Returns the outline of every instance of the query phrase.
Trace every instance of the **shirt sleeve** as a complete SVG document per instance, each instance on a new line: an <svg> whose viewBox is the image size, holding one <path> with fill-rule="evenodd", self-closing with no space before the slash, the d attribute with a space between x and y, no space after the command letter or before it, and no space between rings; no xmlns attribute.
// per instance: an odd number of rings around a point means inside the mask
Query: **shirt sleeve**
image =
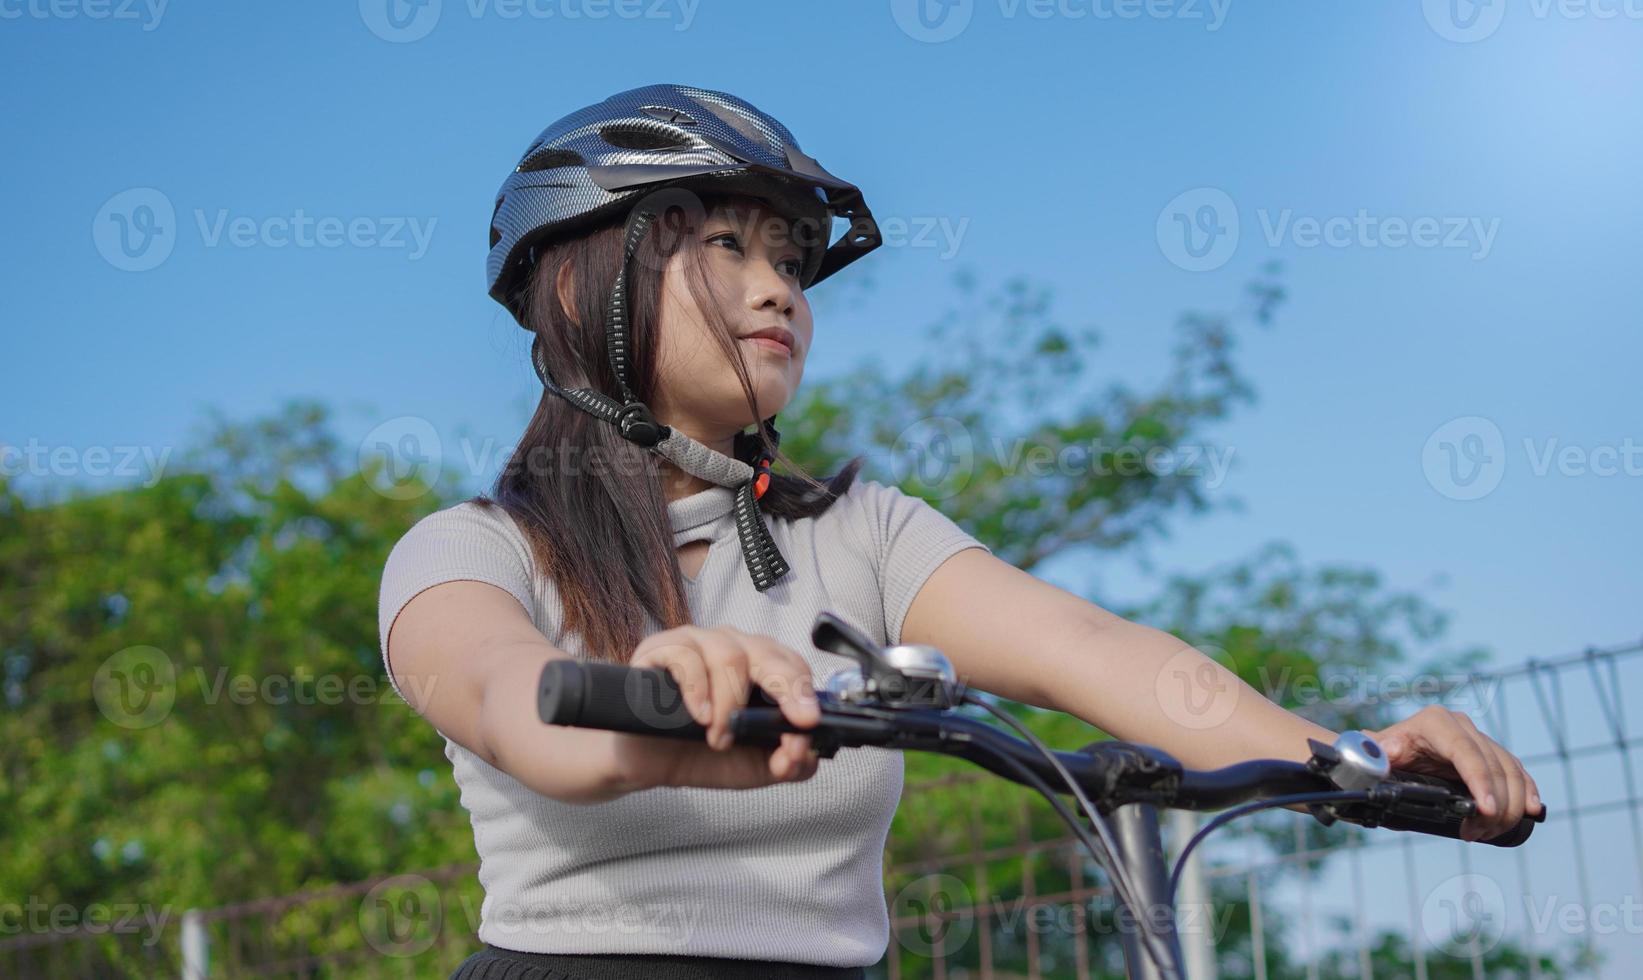
<svg viewBox="0 0 1643 980"><path fill-rule="evenodd" d="M925 582L943 562L957 552L970 548L980 548L992 554L992 549L968 533L930 504L895 487L868 480L857 480L863 491L864 503L877 553L876 557L883 597L886 635L890 645L900 644L902 626L908 610Z"/></svg>
<svg viewBox="0 0 1643 980"><path fill-rule="evenodd" d="M385 562L379 593L379 636L384 667L395 692L403 696L389 666L387 644L392 625L403 607L420 592L442 583L461 580L485 582L512 594L530 614L534 603L529 550L509 516L496 505L485 509L469 501L423 517L398 540Z"/></svg>

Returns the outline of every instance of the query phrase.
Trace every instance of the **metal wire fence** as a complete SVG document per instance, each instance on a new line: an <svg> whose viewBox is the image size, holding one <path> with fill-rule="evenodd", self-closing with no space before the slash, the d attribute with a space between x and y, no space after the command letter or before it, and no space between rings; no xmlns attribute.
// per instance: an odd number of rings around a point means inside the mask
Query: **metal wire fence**
<svg viewBox="0 0 1643 980"><path fill-rule="evenodd" d="M1530 662L1518 668L1470 675L1442 688L1437 699L1463 710L1525 760L1552 812L1527 847L1500 849L1400 833L1321 824L1287 810L1258 815L1201 849L1177 907L1191 980L1332 980L1346 977L1474 980L1643 977L1643 836L1636 735L1627 717L1626 693L1643 690L1643 644ZM979 773L908 785L884 865L892 935L885 957L868 972L874 978L1120 978L1124 975L1118 931L1130 926L1063 825L1026 791ZM112 913L99 924L0 939L0 977L425 977L446 975L475 948L482 894L469 864L162 917L151 929L121 929ZM1176 849L1196 825L1191 815L1177 814L1166 825L1166 845Z"/></svg>

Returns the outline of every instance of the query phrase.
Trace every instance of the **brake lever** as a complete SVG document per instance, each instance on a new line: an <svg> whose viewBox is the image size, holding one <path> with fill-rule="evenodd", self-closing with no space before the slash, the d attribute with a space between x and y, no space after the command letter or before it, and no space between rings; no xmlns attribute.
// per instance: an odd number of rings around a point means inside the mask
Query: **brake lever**
<svg viewBox="0 0 1643 980"><path fill-rule="evenodd" d="M858 663L870 689L893 685L903 678L880 654L878 645L863 632L831 613L819 612L812 628L812 643L819 649L853 659Z"/></svg>
<svg viewBox="0 0 1643 980"><path fill-rule="evenodd" d="M947 657L934 647L920 644L902 644L881 649L870 637L833 614L824 611L818 614L812 630L812 642L817 648L853 659L860 665L860 686L851 683L835 688L842 694L848 691L854 697L876 700L887 706L949 708L963 701L963 690L957 683L955 671Z"/></svg>

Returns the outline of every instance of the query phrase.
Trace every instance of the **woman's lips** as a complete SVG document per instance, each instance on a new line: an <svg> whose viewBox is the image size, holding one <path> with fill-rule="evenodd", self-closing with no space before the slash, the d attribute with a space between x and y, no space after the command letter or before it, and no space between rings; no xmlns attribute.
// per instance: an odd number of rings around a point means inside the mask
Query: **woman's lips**
<svg viewBox="0 0 1643 980"><path fill-rule="evenodd" d="M750 337L741 339L761 348L782 354L790 357L792 353L791 349L781 342L772 339L761 337Z"/></svg>

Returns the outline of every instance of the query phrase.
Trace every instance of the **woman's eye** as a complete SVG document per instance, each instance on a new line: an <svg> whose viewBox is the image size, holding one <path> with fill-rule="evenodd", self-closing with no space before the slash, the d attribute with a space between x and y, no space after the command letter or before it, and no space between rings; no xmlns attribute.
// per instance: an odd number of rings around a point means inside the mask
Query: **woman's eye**
<svg viewBox="0 0 1643 980"><path fill-rule="evenodd" d="M732 232L724 232L708 237L707 242L721 246L739 254L743 252L738 236ZM778 272L796 279L803 274L803 261L797 257L783 260L777 264Z"/></svg>

